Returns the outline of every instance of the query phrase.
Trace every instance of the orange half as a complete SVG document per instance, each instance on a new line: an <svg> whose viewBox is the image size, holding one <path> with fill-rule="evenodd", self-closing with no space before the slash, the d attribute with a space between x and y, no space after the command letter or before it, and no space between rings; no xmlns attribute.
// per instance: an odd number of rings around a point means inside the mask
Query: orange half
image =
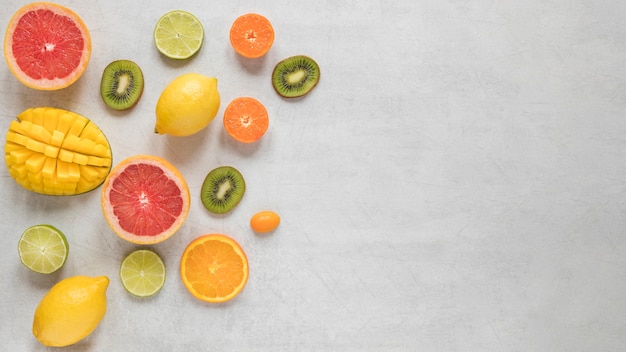
<svg viewBox="0 0 626 352"><path fill-rule="evenodd" d="M233 23L230 30L230 41L233 48L240 55L247 58L258 58L266 54L272 46L274 41L274 30L269 20L265 17L259 14L253 13L249 13L239 16Z"/></svg>
<svg viewBox="0 0 626 352"><path fill-rule="evenodd" d="M223 121L224 127L228 134L237 141L244 143L251 143L260 139L265 133L269 126L269 118L267 110L261 102L251 97L238 97L231 101L225 109Z"/></svg>
<svg viewBox="0 0 626 352"><path fill-rule="evenodd" d="M17 79L26 86L38 90L55 90L67 87L79 79L86 69L91 53L91 41L89 31L80 17L70 9L50 2L34 2L19 9L10 19L6 32L4 42L4 54L6 62L10 70Z"/></svg>
<svg viewBox="0 0 626 352"><path fill-rule="evenodd" d="M245 253L238 243L230 237L222 234L208 234L199 237L192 241L183 252L180 265L181 278L188 291L196 298L205 302L218 303L230 300L240 293L246 284L248 277L248 262Z"/></svg>

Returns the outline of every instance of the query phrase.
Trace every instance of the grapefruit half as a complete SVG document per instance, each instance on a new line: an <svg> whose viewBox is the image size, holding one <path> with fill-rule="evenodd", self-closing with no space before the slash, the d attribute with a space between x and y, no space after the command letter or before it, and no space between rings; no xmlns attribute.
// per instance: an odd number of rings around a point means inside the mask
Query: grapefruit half
<svg viewBox="0 0 626 352"><path fill-rule="evenodd" d="M126 159L115 166L104 182L102 190L101 203L105 219L113 230L120 238L136 244L154 244L164 241L176 233L186 219L190 205L190 198L188 186L181 173L168 161L159 157L147 155L137 155Z"/></svg>
<svg viewBox="0 0 626 352"><path fill-rule="evenodd" d="M67 87L79 79L85 70L89 61L91 53L91 39L87 28L79 16L68 8L50 2L34 2L19 9L10 19L6 32L4 42L4 51L5 59L10 70L19 81L28 87L39 90L55 90Z"/></svg>

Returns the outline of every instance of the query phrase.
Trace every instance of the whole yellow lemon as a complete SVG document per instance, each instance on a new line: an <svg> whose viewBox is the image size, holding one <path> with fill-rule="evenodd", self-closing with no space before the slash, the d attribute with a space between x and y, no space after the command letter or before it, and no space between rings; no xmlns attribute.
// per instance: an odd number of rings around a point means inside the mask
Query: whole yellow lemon
<svg viewBox="0 0 626 352"><path fill-rule="evenodd" d="M168 84L161 94L156 106L156 119L155 132L159 134L167 134L175 136L188 136L197 133L208 125L215 118L220 106L220 96L217 87L218 82L216 78L194 73L187 73L176 78Z"/></svg>
<svg viewBox="0 0 626 352"><path fill-rule="evenodd" d="M42 299L35 312L32 331L34 335L43 345L59 347L71 345L83 339L96 329L106 312L106 293L109 283L109 278L105 276L94 277L80 276L75 276L65 279L54 285Z"/></svg>

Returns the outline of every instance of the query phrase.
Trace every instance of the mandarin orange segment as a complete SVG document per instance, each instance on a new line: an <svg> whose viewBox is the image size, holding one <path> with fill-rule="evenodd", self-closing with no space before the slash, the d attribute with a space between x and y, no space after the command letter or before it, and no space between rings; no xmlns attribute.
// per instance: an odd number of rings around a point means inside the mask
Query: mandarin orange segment
<svg viewBox="0 0 626 352"><path fill-rule="evenodd" d="M195 297L203 301L215 303L228 301L241 292L247 282L248 274L248 262L244 251L234 239L222 234L209 234L198 237L189 244L183 253L180 268L182 281L190 293Z"/></svg>
<svg viewBox="0 0 626 352"><path fill-rule="evenodd" d="M260 139L265 133L269 126L269 119L267 110L261 102L251 97L238 97L229 103L224 112L223 124L225 129L230 136L236 140L243 143L251 143Z"/></svg>
<svg viewBox="0 0 626 352"><path fill-rule="evenodd" d="M266 54L270 49L274 40L274 30L269 20L264 16L254 13L248 13L238 17L233 23L230 32L230 41L233 48L239 55L248 58L257 58Z"/></svg>

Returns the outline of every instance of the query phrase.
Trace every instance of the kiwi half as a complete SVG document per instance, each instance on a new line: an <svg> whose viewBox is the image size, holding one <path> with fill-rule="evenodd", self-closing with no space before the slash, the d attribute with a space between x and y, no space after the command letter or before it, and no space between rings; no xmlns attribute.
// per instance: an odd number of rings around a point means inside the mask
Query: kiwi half
<svg viewBox="0 0 626 352"><path fill-rule="evenodd" d="M144 86L144 78L140 67L134 62L127 60L118 60L110 63L105 69L102 76L101 85L101 96L106 105L115 110L125 110L134 106L139 100L143 92Z"/></svg>
<svg viewBox="0 0 626 352"><path fill-rule="evenodd" d="M302 96L308 93L318 84L320 77L320 70L318 64L310 57L303 55L297 55L285 59L279 62L274 68L272 75L272 84L276 92L280 95L287 98L293 98Z"/></svg>
<svg viewBox="0 0 626 352"><path fill-rule="evenodd" d="M233 167L229 166L222 166L214 169L207 174L201 188L201 200L205 208L209 211L216 214L223 214L230 211L240 202L244 195L246 187L244 179L241 173Z"/></svg>

